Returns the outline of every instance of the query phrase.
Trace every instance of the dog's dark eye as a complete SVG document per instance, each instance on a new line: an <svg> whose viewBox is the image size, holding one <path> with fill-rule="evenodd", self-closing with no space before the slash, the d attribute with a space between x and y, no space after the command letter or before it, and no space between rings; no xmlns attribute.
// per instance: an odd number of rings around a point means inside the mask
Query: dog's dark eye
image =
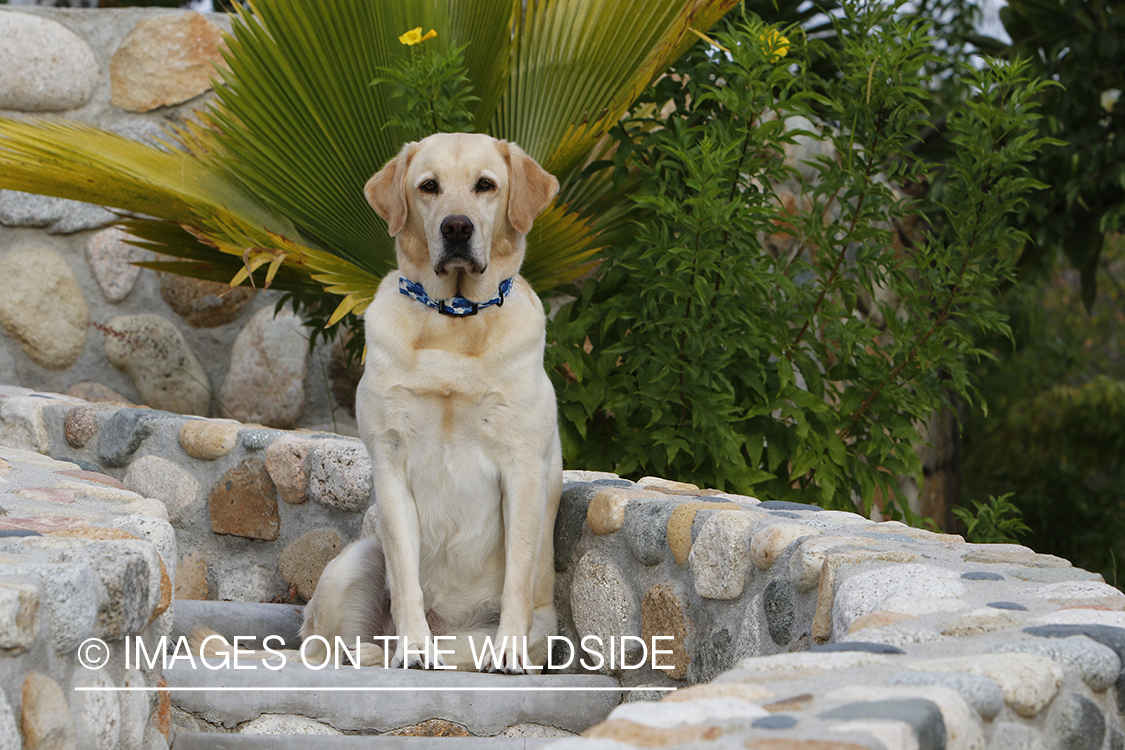
<svg viewBox="0 0 1125 750"><path fill-rule="evenodd" d="M491 180L487 178L480 178L476 184L475 189L476 192L487 192L495 189L496 187L495 183Z"/></svg>
<svg viewBox="0 0 1125 750"><path fill-rule="evenodd" d="M439 190L437 182L431 179L420 184L419 188L423 193L436 194Z"/></svg>

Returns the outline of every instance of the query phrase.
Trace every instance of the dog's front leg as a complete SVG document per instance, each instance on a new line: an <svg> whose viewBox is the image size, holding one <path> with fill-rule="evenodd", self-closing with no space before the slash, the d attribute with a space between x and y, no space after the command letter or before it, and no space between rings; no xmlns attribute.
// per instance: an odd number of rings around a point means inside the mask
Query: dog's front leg
<svg viewBox="0 0 1125 750"><path fill-rule="evenodd" d="M534 614L534 589L537 573L546 507L545 486L540 467L524 465L504 473L502 484L502 503L505 531L505 571L497 643L502 644L503 654L499 664L486 664L484 668L514 674L526 673L528 666L525 662L525 656L534 645L528 642Z"/></svg>
<svg viewBox="0 0 1125 750"><path fill-rule="evenodd" d="M391 663L391 667L424 668L444 667L444 661L434 651L430 629L425 616L424 598L419 576L420 558L420 534L417 508L405 482L404 469L376 459L376 497L379 505L378 532L384 551L391 612L396 630L396 651Z"/></svg>

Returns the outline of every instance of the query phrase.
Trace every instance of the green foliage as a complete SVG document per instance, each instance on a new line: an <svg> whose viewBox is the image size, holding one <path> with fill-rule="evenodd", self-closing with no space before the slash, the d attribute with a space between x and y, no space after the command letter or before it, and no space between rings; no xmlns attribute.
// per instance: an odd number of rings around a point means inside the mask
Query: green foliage
<svg viewBox="0 0 1125 750"><path fill-rule="evenodd" d="M991 406L987 416L972 411L965 419L963 435L962 497L1012 492L1032 532L1024 542L1036 550L1062 556L1087 569L1101 572L1108 581L1118 578L1117 561L1125 557L1125 391L1125 350L1120 346L1125 329L1125 237L1110 237L1100 260L1102 282L1092 314L1085 312L1078 271L1057 269L1040 284L1020 284L1006 295L1005 306L1012 318L1013 341L999 340L988 343L997 358L980 368L980 389Z"/></svg>
<svg viewBox="0 0 1125 750"><path fill-rule="evenodd" d="M431 47L414 45L407 60L398 66L380 68L383 77L375 79L371 85L387 84L391 85L391 97L396 106L392 108L393 113L381 127L398 127L413 140L418 140L432 133L472 131L473 115L469 105L481 99L471 94L472 84L465 71L464 52L468 45L451 49L443 53Z"/></svg>
<svg viewBox="0 0 1125 750"><path fill-rule="evenodd" d="M1060 250L1080 273L1084 305L1090 310L1096 295L1098 266L1105 235L1125 228L1125 103L1116 99L1125 88L1125 2L1121 0L1012 0L1001 11L1001 19L1013 42L1006 48L992 40L975 40L983 46L1013 57L1030 59L1038 76L1061 83L1061 87L1043 90L1041 133L1061 141L1058 148L1046 149L1031 171L1034 176L1051 187L1033 199L1013 221L1030 235L1031 241L1020 264L1028 270L1043 266L1050 267Z"/></svg>
<svg viewBox="0 0 1125 750"><path fill-rule="evenodd" d="M154 147L96 128L56 122L0 118L0 188L85 200L151 217L142 231L150 248L178 260L160 261L161 270L264 286L283 280L327 322L356 321L382 278L395 264L393 241L362 195L363 184L415 134L388 122L401 117L391 82L368 84L412 53L397 38L411 27L434 28L436 52L464 49L464 72L477 99L460 98L478 130L515 141L561 179L560 199L536 222L523 275L542 291L584 273L590 255L614 236L628 207L625 195L608 193L609 181L577 179L583 165L595 155L606 132L641 92L697 39L690 29L707 31L737 0L561 0L521 3L504 0L267 0L250 0L237 6L223 56L228 65L202 125L191 122L167 138L177 147Z"/></svg>
<svg viewBox="0 0 1125 750"><path fill-rule="evenodd" d="M1019 537L1029 532L1030 528L1023 522L1020 509L1009 500L1013 493L998 496L990 496L987 502L974 501L974 511L958 506L952 511L965 527L964 536L968 542L986 544L1017 543Z"/></svg>
<svg viewBox="0 0 1125 750"><path fill-rule="evenodd" d="M587 468L672 476L707 486L841 508L887 501L897 494L896 475L922 473L910 441L919 440L915 425L948 398L945 389L972 396L966 360L984 353L973 343L973 332L1007 330L993 303L996 287L1010 275L1021 238L1003 220L1036 185L1023 168L1043 144L1035 134L1031 100L1044 86L1028 79L1024 65L999 63L989 70L963 72L978 96L948 122L956 149L939 202L926 207L890 185L916 183L936 167L914 159L909 149L924 126L933 94L922 83L933 43L923 24L894 17L894 10L878 4L848 4L833 22L839 49L827 48L789 28L790 54L781 60L763 44L770 29L750 18L718 37L730 58L699 45L642 99L642 108L615 131L614 176L623 182L630 162L637 165L635 202L647 215L635 224L633 240L606 253L602 276L556 315L548 357L557 377L567 461ZM830 56L838 77L821 80L805 64L813 54ZM812 155L800 165L785 157L800 140ZM923 210L939 216L940 223L922 224Z"/></svg>

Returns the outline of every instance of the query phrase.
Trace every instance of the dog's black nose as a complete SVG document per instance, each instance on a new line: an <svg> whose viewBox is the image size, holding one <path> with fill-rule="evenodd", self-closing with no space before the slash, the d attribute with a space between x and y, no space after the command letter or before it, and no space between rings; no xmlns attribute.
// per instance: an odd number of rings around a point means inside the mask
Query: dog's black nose
<svg viewBox="0 0 1125 750"><path fill-rule="evenodd" d="M443 236L447 241L460 243L467 241L472 235L474 226L470 218L464 215L451 215L444 218L441 224L441 231Z"/></svg>

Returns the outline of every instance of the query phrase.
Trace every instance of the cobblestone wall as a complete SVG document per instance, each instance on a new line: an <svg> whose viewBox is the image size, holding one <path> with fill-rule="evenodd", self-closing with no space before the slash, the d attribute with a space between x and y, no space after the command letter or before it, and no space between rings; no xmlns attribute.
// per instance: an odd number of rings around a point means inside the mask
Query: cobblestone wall
<svg viewBox="0 0 1125 750"><path fill-rule="evenodd" d="M555 538L561 633L586 649L568 670L600 672L627 687L678 687L659 704L627 701L575 743L597 750L620 742L640 746L744 747L763 750L906 750L936 748L1121 749L1125 697L1125 595L1092 573L1018 545L980 545L891 522L875 523L858 515L726 494L660 478L623 479L613 475L568 470ZM3 541L3 549L57 564L73 545L95 545L80 560L98 560L97 545L131 543L108 540L73 541L108 525L142 538L164 528L158 548L178 596L258 601L289 593L309 596L321 569L342 545L360 534L371 485L370 467L360 442L331 434L289 432L0 387L0 452L10 464L40 461L51 472L14 493L0 481L0 529L46 536ZM17 631L25 589L0 587L0 634ZM153 578L146 584L105 583L116 573L103 572L104 592L148 591L144 614L160 607ZM626 666L646 660L638 644L669 635L665 652L641 669L622 668L621 635ZM90 516L92 503L117 511L121 521ZM0 579L11 580L12 561L2 558ZM137 553L153 571L152 553Z"/></svg>
<svg viewBox="0 0 1125 750"><path fill-rule="evenodd" d="M171 705L160 663L126 666L125 648L140 639L148 653L160 653L158 639L170 632L177 543L160 502L127 491L111 477L8 446L0 439L0 749L30 748L166 748L171 740ZM130 692L112 692L125 686Z"/></svg>
<svg viewBox="0 0 1125 750"><path fill-rule="evenodd" d="M126 234L108 226L117 216L98 206L0 189L0 382L78 395L87 399L129 402L181 413L229 417L280 427L302 426L354 434L354 422L331 394L331 372L344 372L338 351L321 346L309 357L306 331L291 313L272 315L278 294L194 280L141 269L131 264L154 256L128 244ZM227 16L162 9L63 10L0 6L0 116L61 118L104 127L140 141L168 140L161 127L190 121L208 100Z"/></svg>

